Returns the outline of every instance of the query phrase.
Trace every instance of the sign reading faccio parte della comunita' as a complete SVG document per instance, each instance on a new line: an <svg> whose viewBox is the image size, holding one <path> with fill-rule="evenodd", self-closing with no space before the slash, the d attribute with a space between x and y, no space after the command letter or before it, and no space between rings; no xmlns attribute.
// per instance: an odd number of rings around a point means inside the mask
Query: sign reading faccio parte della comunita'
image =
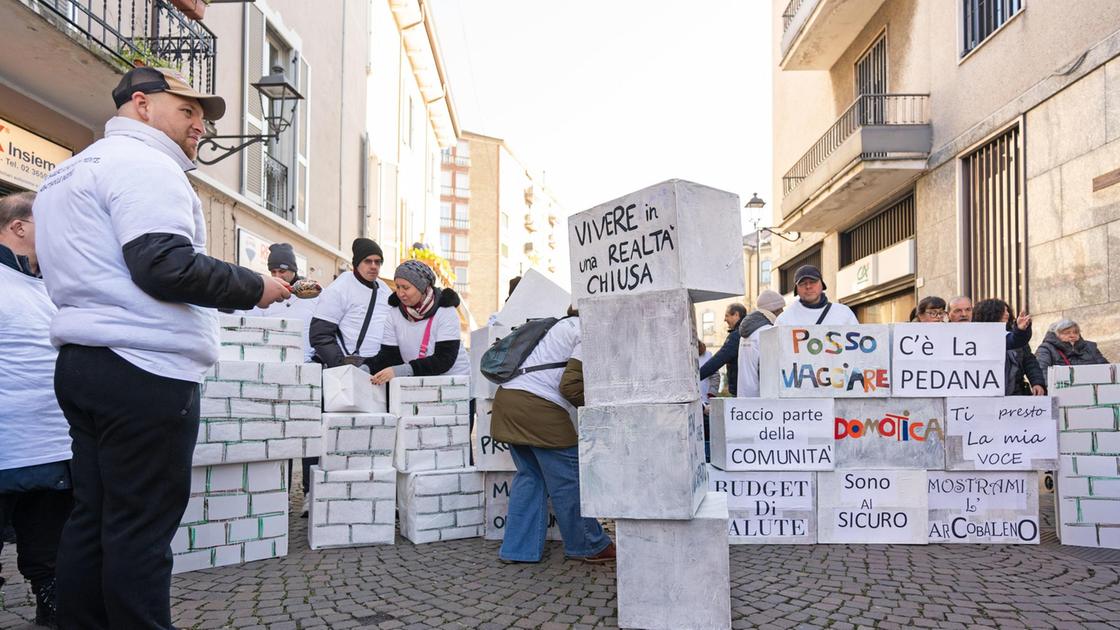
<svg viewBox="0 0 1120 630"><path fill-rule="evenodd" d="M889 396L891 391L890 374L890 327L886 325L822 326L783 326L767 329L761 333L760 393L763 398L864 398Z"/></svg>
<svg viewBox="0 0 1120 630"><path fill-rule="evenodd" d="M831 399L789 399L781 400L754 398L712 398L710 415L711 463L726 471L800 470L831 470L835 467L834 442L832 431L834 404Z"/></svg>
<svg viewBox="0 0 1120 630"><path fill-rule="evenodd" d="M892 345L892 395L897 397L958 396L1001 396L1004 392L1004 365L1006 349L1004 324L995 323L956 323L948 325L915 324L893 324Z"/></svg>

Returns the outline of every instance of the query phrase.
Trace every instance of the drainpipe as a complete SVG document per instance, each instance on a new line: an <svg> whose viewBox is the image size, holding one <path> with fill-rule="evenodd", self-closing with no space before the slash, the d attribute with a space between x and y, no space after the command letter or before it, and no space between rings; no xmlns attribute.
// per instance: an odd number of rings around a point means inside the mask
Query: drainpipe
<svg viewBox="0 0 1120 630"><path fill-rule="evenodd" d="M369 210L368 203L369 171L369 137L368 132L363 132L361 139L361 151L359 169L359 235L364 238L368 237Z"/></svg>

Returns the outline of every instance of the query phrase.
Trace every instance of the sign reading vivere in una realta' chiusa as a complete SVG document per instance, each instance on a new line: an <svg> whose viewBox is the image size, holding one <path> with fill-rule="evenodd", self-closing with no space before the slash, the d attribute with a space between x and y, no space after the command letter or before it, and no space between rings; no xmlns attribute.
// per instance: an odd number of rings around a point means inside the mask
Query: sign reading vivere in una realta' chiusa
<svg viewBox="0 0 1120 630"><path fill-rule="evenodd" d="M760 396L764 398L854 398L885 397L890 395L890 328L886 325L858 325L844 326L823 325L819 326L777 326L761 332Z"/></svg>

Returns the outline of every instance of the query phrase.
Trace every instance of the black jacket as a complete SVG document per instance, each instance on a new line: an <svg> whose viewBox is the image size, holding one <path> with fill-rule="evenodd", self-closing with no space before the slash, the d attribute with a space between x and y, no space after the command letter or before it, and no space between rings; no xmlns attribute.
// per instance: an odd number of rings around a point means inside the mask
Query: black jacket
<svg viewBox="0 0 1120 630"><path fill-rule="evenodd" d="M342 333L339 324L313 317L309 323L309 343L314 351L314 360L322 364L327 368L337 367L343 364L346 355L341 346ZM374 291L381 290L377 280L370 282L363 279L356 271L352 271L359 283ZM347 350L354 352L357 348ZM374 334L381 334L379 331Z"/></svg>
<svg viewBox="0 0 1120 630"><path fill-rule="evenodd" d="M1061 341L1054 332L1049 332L1045 337L1035 355L1044 374L1051 365L1078 365L1105 364L1109 362L1099 350L1096 343L1082 339L1074 344Z"/></svg>
<svg viewBox="0 0 1120 630"><path fill-rule="evenodd" d="M133 282L149 295L158 300L191 304L203 307L245 310L253 308L261 298L265 282L260 275L248 269L196 252L189 239L180 235L165 233L149 233L132 240L122 247L123 257Z"/></svg>
<svg viewBox="0 0 1120 630"><path fill-rule="evenodd" d="M409 361L413 376L431 376L444 374L453 367L458 357L460 341L456 339L436 342L433 347L433 352L427 356ZM387 367L405 364L398 346L382 345L377 355L364 361L372 375ZM435 298L438 307L432 309L424 319L433 318L440 308L456 308L461 302L459 296L450 288L434 290L438 293ZM390 307L402 309L399 299L394 292L388 299ZM387 320L385 326L393 325Z"/></svg>
<svg viewBox="0 0 1120 630"><path fill-rule="evenodd" d="M725 365L727 366L728 389L733 397L737 394L738 355L740 335L739 327L737 324L729 333L727 338L719 351L700 368L700 381L705 380Z"/></svg>
<svg viewBox="0 0 1120 630"><path fill-rule="evenodd" d="M1031 386L1038 385L1045 389L1046 385L1045 372L1027 345L1013 350L1008 350L1005 365L1005 395L1031 395Z"/></svg>

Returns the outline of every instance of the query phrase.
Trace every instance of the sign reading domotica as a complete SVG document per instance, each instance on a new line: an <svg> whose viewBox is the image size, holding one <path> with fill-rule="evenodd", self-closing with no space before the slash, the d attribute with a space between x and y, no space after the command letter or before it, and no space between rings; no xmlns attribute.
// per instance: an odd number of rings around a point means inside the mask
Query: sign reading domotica
<svg viewBox="0 0 1120 630"><path fill-rule="evenodd" d="M764 398L864 398L889 396L891 392L890 371L890 327L886 325L808 326L783 326L767 329L761 333L760 395Z"/></svg>

